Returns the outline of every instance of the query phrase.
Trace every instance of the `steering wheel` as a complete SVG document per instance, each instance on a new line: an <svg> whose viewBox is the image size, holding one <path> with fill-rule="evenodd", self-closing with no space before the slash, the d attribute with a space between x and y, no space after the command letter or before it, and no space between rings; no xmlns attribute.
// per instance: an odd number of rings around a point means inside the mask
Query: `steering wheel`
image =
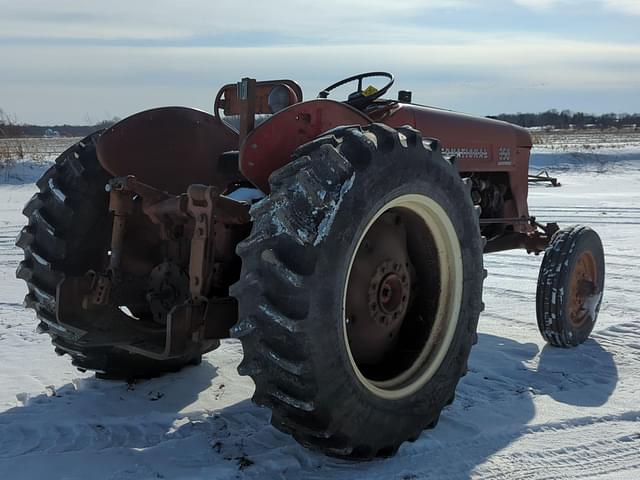
<svg viewBox="0 0 640 480"><path fill-rule="evenodd" d="M331 85L323 90L318 94L318 98L327 98L332 90L343 85L358 80L358 90L350 94L345 102L355 108L361 109L368 105L385 94L394 83L394 77L391 73L385 72L368 72L352 76L339 81ZM384 77L390 80L379 90L371 89L374 91L362 90L363 79L370 77Z"/></svg>

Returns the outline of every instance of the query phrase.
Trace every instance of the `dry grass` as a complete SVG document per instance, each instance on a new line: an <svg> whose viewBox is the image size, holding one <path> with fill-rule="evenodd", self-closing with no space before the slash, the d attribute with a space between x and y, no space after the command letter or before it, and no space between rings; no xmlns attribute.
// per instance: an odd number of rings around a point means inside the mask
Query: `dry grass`
<svg viewBox="0 0 640 480"><path fill-rule="evenodd" d="M38 148L37 142L30 141L24 138L7 138L3 139L0 139L0 168L6 168L20 161L27 159L37 163L43 163L47 158L47 153Z"/></svg>
<svg viewBox="0 0 640 480"><path fill-rule="evenodd" d="M73 137L42 138L20 137L18 138L0 138L0 168L10 166L22 161L29 161L38 164L53 160L68 147L80 139Z"/></svg>

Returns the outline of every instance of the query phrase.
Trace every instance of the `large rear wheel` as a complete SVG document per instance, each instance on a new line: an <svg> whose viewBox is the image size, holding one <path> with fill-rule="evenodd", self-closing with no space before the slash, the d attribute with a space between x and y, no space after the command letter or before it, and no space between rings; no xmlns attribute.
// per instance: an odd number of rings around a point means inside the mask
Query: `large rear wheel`
<svg viewBox="0 0 640 480"><path fill-rule="evenodd" d="M231 288L239 302L240 321L233 331L242 341L245 356L238 371L252 377L256 385L254 401L272 409L272 424L307 446L333 455L361 458L392 455L405 440L416 438L423 429L435 426L443 407L453 401L456 385L465 371L482 305L482 240L468 187L451 164L443 159L435 141L424 142L417 131L407 127L395 130L380 124L337 129L300 148L294 161L270 176L271 194L251 209L254 223L251 235L237 249L243 261L241 280Z"/></svg>
<svg viewBox="0 0 640 480"><path fill-rule="evenodd" d="M109 246L112 220L108 207L108 195L104 188L110 176L99 164L96 153L96 143L101 132L97 132L77 143L64 152L37 182L39 190L26 205L23 212L29 218L29 224L23 228L15 244L24 250L25 257L18 267L16 275L27 282L29 292L25 298L25 305L35 310L40 321L39 330L50 335L57 353L70 355L73 364L82 370L94 370L102 377L131 379L156 376L168 371L174 371L189 363L200 363L200 354L164 361L155 360L114 347L89 347L82 345L77 334L58 323L56 290L59 283L67 276L80 276L89 270L99 271L106 265ZM88 310L84 315L92 315Z"/></svg>

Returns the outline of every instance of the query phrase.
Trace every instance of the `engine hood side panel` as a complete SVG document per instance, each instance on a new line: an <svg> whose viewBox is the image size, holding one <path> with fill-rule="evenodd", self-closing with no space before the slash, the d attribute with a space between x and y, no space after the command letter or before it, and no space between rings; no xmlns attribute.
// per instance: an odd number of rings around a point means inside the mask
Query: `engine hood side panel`
<svg viewBox="0 0 640 480"><path fill-rule="evenodd" d="M455 156L458 169L462 172L505 172L509 177L509 185L514 201L514 214L520 217L528 215L527 197L528 193L528 169L532 138L526 129L501 121L428 107L401 104L386 113L383 118L375 119L394 127L410 125L421 131L424 137L434 138L440 141L444 156Z"/></svg>
<svg viewBox="0 0 640 480"><path fill-rule="evenodd" d="M445 155L456 155L461 171L476 171L480 170L493 171L507 171L515 167L515 157L518 149L530 149L532 145L531 137L527 130L501 121L433 108L413 105L400 105L388 113L382 121L393 127L409 124L422 132L423 136L438 139L441 143Z"/></svg>

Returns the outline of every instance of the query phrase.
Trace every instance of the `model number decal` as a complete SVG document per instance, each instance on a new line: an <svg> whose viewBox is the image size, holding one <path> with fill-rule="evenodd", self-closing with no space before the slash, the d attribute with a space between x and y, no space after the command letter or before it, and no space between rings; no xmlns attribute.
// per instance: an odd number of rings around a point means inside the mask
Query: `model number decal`
<svg viewBox="0 0 640 480"><path fill-rule="evenodd" d="M498 151L498 165L511 165L511 149L508 147L500 147Z"/></svg>
<svg viewBox="0 0 640 480"><path fill-rule="evenodd" d="M488 159L489 153L486 148L471 148L455 147L453 148L446 148L442 149L443 155L448 156L454 156L460 159Z"/></svg>
<svg viewBox="0 0 640 480"><path fill-rule="evenodd" d="M490 158L490 150L486 147L451 147L451 148L442 148L442 154L447 157L454 156L458 159L464 159L487 160ZM497 148L497 165L512 165L512 149L509 147L504 146Z"/></svg>

